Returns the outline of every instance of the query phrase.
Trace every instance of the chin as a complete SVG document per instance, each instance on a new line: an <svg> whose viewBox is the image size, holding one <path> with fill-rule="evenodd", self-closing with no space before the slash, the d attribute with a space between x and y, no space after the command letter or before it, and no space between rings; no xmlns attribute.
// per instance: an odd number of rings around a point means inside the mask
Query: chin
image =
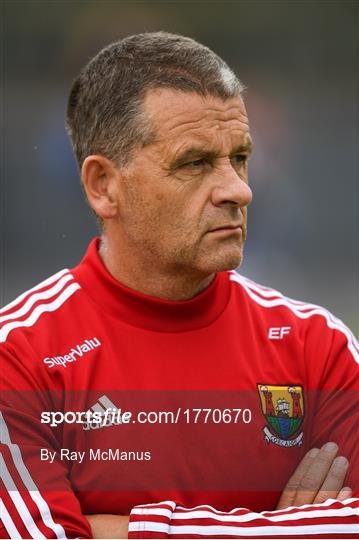
<svg viewBox="0 0 359 540"><path fill-rule="evenodd" d="M234 257L223 262L223 264L218 268L217 272L233 270L237 268L241 265L242 261L242 256L238 257Z"/></svg>
<svg viewBox="0 0 359 540"><path fill-rule="evenodd" d="M208 257L203 266L206 267L206 273L211 274L219 272L227 271L236 269L241 265L243 258L242 248L239 250L232 250L226 253L221 253L219 252L213 255Z"/></svg>

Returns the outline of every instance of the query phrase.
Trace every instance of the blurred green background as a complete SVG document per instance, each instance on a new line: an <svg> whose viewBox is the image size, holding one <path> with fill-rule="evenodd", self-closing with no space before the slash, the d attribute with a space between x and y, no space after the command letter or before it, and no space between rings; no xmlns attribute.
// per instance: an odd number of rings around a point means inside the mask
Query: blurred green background
<svg viewBox="0 0 359 540"><path fill-rule="evenodd" d="M3 1L1 5L2 35L1 70L2 111L1 200L0 214L2 275L0 288L2 305L57 270L74 265L80 260L91 237L96 234L96 224L83 199L77 170L63 122L68 90L79 69L103 46L129 34L145 31L164 30L188 35L211 47L227 61L247 87L246 100L255 146L250 165L250 179L255 198L249 210L249 231L244 262L240 271L251 278L280 290L286 295L324 305L345 321L355 331L358 327L358 253L357 249L358 155L358 81L359 3L355 1L183 1L179 2L69 1Z"/></svg>

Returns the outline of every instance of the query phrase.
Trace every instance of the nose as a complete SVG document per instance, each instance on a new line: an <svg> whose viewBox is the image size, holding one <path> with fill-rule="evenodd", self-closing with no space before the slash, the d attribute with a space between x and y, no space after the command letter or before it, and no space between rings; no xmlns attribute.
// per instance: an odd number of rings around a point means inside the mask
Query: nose
<svg viewBox="0 0 359 540"><path fill-rule="evenodd" d="M216 206L220 206L230 204L234 206L243 207L249 205L252 199L252 191L245 180L242 179L229 163L219 171L218 170L216 180L212 192L212 203Z"/></svg>

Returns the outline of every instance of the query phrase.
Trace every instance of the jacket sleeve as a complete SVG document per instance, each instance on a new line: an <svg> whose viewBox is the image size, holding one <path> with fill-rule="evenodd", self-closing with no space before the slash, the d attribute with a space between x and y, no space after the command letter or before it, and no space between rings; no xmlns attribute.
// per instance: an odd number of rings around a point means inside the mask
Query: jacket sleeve
<svg viewBox="0 0 359 540"><path fill-rule="evenodd" d="M359 418L359 353L358 342L348 328L338 319L329 312L325 312L326 317L322 316L313 317L312 323L308 332L306 343L306 355L308 359L308 387L308 406L312 410L310 414L311 428L311 447L321 447L325 442L332 441L338 444L339 449L338 454L346 457L350 462L345 484L351 488L355 497L359 497L359 438L358 434Z"/></svg>
<svg viewBox="0 0 359 540"><path fill-rule="evenodd" d="M59 445L51 429L40 422L41 410L46 410L48 395L37 388L36 377L17 358L14 352L0 345L0 395L1 399L0 424L0 490L1 494L0 505L0 538L32 538L36 539L51 538L65 539L70 538L91 538L91 530L88 522L81 512L80 504L73 491L69 481L67 468L57 457L51 464L41 460L41 450L55 452L58 457Z"/></svg>
<svg viewBox="0 0 359 540"><path fill-rule="evenodd" d="M341 322L326 311L325 316L321 314L310 319L307 329L305 344L305 358L309 392L307 405L311 420L311 447L319 447L326 442L333 441L339 445L339 454L348 457L350 466L345 484L353 489L353 497L342 502L331 499L322 504L314 504L274 511L255 513L248 509L238 508L228 512L220 512L209 506L200 506L193 508L186 508L179 506L173 501L135 507L131 512L129 528L129 538L224 538L309 538L359 538L359 516L358 477L359 465L358 422L358 345L353 335Z"/></svg>
<svg viewBox="0 0 359 540"><path fill-rule="evenodd" d="M137 506L131 511L128 538L263 538L359 538L359 500L352 498L342 502L336 501L331 499L320 505L306 505L299 507L290 507L284 510L256 513L244 508L238 508L228 512L220 512L209 506L199 506L192 508L177 507L175 501L166 501L151 505Z"/></svg>

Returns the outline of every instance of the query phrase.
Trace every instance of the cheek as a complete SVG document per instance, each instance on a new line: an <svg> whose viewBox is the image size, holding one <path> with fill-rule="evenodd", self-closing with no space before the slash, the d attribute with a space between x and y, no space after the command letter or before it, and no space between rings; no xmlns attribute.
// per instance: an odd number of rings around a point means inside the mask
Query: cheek
<svg viewBox="0 0 359 540"><path fill-rule="evenodd" d="M156 178L147 176L143 182L138 180L138 176L127 183L126 193L125 212L129 232L141 229L141 234L147 237L155 235L162 239L169 236L173 239L176 235L181 237L194 235L197 230L203 214L205 205L205 197L195 185L188 183L180 183L168 178Z"/></svg>
<svg viewBox="0 0 359 540"><path fill-rule="evenodd" d="M142 194L136 202L136 208L133 217L136 221L135 226L142 228L142 234L147 237L155 237L159 240L164 238L167 234L178 227L178 208L173 203L173 197L169 198L166 194L158 192L149 191Z"/></svg>

